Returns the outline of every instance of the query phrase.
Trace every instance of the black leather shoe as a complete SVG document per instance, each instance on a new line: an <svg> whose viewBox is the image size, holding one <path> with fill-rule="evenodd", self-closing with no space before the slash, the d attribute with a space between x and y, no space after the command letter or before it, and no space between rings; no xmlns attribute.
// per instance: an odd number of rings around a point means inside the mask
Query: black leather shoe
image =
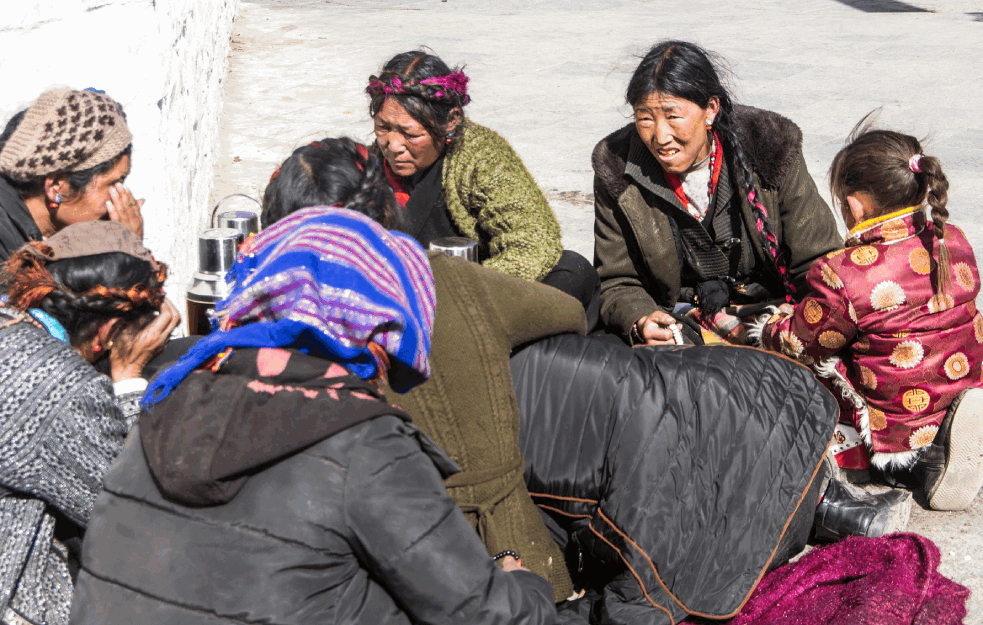
<svg viewBox="0 0 983 625"><path fill-rule="evenodd" d="M817 507L814 528L814 537L816 541L829 542L836 541L851 536L876 537L905 529L910 517L912 497L908 491L892 490L876 494L870 493L841 481L830 481L822 500Z"/></svg>
<svg viewBox="0 0 983 625"><path fill-rule="evenodd" d="M930 508L937 510L964 510L970 506L983 485L983 389L967 389L957 397L950 407L932 443L924 448L913 469L914 474L923 489Z"/></svg>

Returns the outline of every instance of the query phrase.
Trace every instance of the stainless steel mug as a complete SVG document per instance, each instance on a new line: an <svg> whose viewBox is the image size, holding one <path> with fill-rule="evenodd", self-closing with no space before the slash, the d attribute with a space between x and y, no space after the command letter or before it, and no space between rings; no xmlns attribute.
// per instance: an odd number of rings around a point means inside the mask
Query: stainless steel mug
<svg viewBox="0 0 983 625"><path fill-rule="evenodd" d="M477 262L477 242L465 237L443 237L432 240L429 245L430 250L440 251L452 256L462 257L472 262Z"/></svg>

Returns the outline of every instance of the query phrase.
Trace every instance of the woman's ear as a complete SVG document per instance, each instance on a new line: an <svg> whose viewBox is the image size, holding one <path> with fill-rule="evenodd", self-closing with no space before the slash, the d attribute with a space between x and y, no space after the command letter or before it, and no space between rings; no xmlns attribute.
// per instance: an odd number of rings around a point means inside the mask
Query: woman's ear
<svg viewBox="0 0 983 625"><path fill-rule="evenodd" d="M97 343L108 351L112 346L114 340L125 324L123 319L119 317L106 320L102 323L97 330L96 339Z"/></svg>
<svg viewBox="0 0 983 625"><path fill-rule="evenodd" d="M711 125L716 119L720 110L720 99L716 96L710 97L706 108L707 112L708 125Z"/></svg>
<svg viewBox="0 0 983 625"><path fill-rule="evenodd" d="M67 175L63 173L56 173L45 176L44 185L44 190L45 200L49 206L53 204L56 206L62 202L64 197L67 195L68 185Z"/></svg>
<svg viewBox="0 0 983 625"><path fill-rule="evenodd" d="M445 134L449 135L453 134L463 118L463 112L459 106L450 112L447 123L445 126Z"/></svg>

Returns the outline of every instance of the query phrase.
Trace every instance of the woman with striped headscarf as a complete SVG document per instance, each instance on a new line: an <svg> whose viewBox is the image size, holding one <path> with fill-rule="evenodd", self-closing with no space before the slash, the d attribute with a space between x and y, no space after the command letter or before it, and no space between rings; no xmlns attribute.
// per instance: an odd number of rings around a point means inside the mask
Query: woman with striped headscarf
<svg viewBox="0 0 983 625"><path fill-rule="evenodd" d="M86 542L72 623L139 623L152 613L154 623L268 622L273 623L551 623L556 614L548 581L515 565L507 573L494 562L440 481L459 469L427 436L411 424L408 413L384 400L381 385L405 392L430 377L429 351L435 304L433 276L423 249L408 236L388 231L364 215L343 208L311 207L290 214L245 243L230 274L232 294L216 307L219 329L201 340L173 366L161 372L148 389L138 428L115 468L107 475L105 494L97 501Z"/></svg>

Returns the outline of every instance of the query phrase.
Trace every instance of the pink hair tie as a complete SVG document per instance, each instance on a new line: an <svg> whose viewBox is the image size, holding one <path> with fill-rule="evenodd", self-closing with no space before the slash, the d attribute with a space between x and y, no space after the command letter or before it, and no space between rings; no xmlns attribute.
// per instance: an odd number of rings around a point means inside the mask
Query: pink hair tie
<svg viewBox="0 0 983 625"><path fill-rule="evenodd" d="M922 171L920 166L920 162L923 156L922 154L915 154L909 158L908 163L908 168L914 173L921 173Z"/></svg>

